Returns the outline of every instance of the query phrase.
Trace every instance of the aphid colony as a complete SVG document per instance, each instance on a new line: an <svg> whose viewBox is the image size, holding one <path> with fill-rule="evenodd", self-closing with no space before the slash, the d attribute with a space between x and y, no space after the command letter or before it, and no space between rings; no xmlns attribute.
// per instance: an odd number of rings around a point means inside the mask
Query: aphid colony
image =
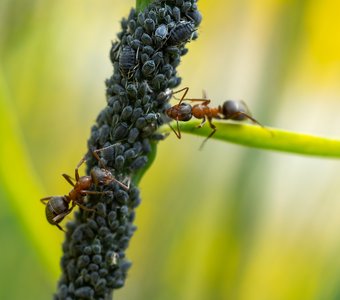
<svg viewBox="0 0 340 300"><path fill-rule="evenodd" d="M144 11L138 12L132 10L128 17L121 22L122 30L118 35L117 41L112 44L110 56L113 66L113 74L106 82L107 105L99 114L91 131L86 158L88 176L90 176L91 187L83 189L101 193L92 195L88 193L89 199L85 202L85 195L77 192L80 199L69 201L68 205L64 202L65 198L59 204L62 210L47 216L53 222L59 225L64 213L68 213L72 206L85 206L86 210L81 208L75 213L72 221L66 224L66 232L61 263L62 275L59 282L55 299L112 299L112 290L123 286L131 263L127 260L125 252L136 229L134 224L135 210L141 200L135 182L143 168L148 162L148 155L155 140L162 137L155 132L164 121L161 117L170 106L166 89L175 90L182 80L178 77L176 69L180 62L182 56L188 52L184 45L197 37L197 27L201 21L201 15L197 9L196 0L154 0ZM93 154L93 150L106 148L100 154L101 164ZM125 180L131 178L129 189L124 188L112 178L124 184ZM113 175L107 174L108 180L99 181L106 169ZM52 197L43 201L51 204ZM76 183L72 190L77 190ZM47 208L49 213L53 209ZM96 170L91 176L92 170Z"/></svg>
<svg viewBox="0 0 340 300"><path fill-rule="evenodd" d="M122 21L123 32L118 35L120 41L113 43L110 53L110 57L114 67L114 75L106 83L107 87L108 107L101 112L97 120L98 125L104 123L99 130L92 130L92 136L89 143L91 149L98 149L112 147L112 151L104 151L108 153L104 159L106 164L106 168L97 168L91 150L87 155L90 175L80 177L78 173L79 164L75 171L75 184L69 176L64 174L65 179L74 187L68 195L62 196L45 197L41 200L46 206L46 217L49 223L61 229L59 224L73 209L76 205L85 210L84 200L86 195L103 193L93 191L93 187L100 187L112 182L120 183L112 175L109 170L119 173L124 170L124 174L128 174L142 168L147 162L146 153L150 152L150 145L148 137L161 138L154 133L163 121L160 115L168 105L169 97L162 98L162 93L177 86L181 81L176 75L176 68L180 61L180 56L188 52L184 47L185 43L197 37L196 28L201 20L201 15L197 10L196 1L155 1L151 8L137 14L132 10L128 19ZM119 154L120 147L124 149L123 154ZM98 179L105 176L103 180Z"/></svg>
<svg viewBox="0 0 340 300"><path fill-rule="evenodd" d="M128 20L122 20L123 32L118 35L120 42L113 43L110 53L110 57L114 67L114 74L107 82L108 107L103 110L97 119L98 125L102 124L100 128L94 127L92 131L92 136L89 142L91 149L100 149L86 155L90 157L94 156L99 164L102 164L97 153L103 149L113 148L111 152L104 152L107 165L101 167L89 166L90 176L79 176L78 169L85 159L81 160L75 170L75 183L69 175L63 174L64 178L74 187L68 195L46 197L40 200L46 205L46 217L48 222L62 230L59 224L73 209L76 205L84 210L95 211L86 207L84 201L86 195L104 194L104 192L91 190L95 188L115 182L124 189L128 188L111 174L110 168L118 172L130 173L143 167L147 162L147 158L144 154L150 151L149 137L154 139L163 138L154 133L164 120L159 115L164 114L177 122L177 129L172 128L177 137L181 139L181 134L178 121L189 121L192 117L202 119L200 127L207 121L213 130L203 143L215 133L216 127L212 122L212 118L223 119L243 120L247 118L258 124L251 116L245 103L241 101L227 101L215 108L209 107L210 99L192 99L186 98L188 87L174 92L173 88L180 84L180 79L176 73L176 68L180 61L180 56L186 54L185 43L197 37L196 28L201 21L201 16L197 9L195 1L182 2L182 7L178 6L177 1L165 1L165 3L176 2L177 6L162 4L137 15L132 11ZM174 94L184 92L178 104L170 107L168 103ZM188 102L201 102L192 106ZM123 149L123 153L119 156L119 148Z"/></svg>

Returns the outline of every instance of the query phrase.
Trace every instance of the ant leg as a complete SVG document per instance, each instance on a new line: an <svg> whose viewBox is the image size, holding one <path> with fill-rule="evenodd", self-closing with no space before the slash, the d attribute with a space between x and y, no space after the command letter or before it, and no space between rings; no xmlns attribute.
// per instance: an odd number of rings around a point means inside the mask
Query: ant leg
<svg viewBox="0 0 340 300"><path fill-rule="evenodd" d="M79 171L78 171L80 167L86 160L86 159L84 156L77 165L75 169L75 176L77 183L80 177L79 174Z"/></svg>
<svg viewBox="0 0 340 300"><path fill-rule="evenodd" d="M68 183L74 187L75 185L72 180L71 176L66 174L62 174L62 175Z"/></svg>
<svg viewBox="0 0 340 300"><path fill-rule="evenodd" d="M87 211L95 212L97 210L90 208L89 208L85 206L78 202L73 202L75 203L74 206L77 205L84 210Z"/></svg>
<svg viewBox="0 0 340 300"><path fill-rule="evenodd" d="M249 115L243 112L235 112L235 113L228 117L228 119L239 121L236 119L240 116L243 116L247 118L253 122L254 123L262 127L265 127L255 119Z"/></svg>
<svg viewBox="0 0 340 300"><path fill-rule="evenodd" d="M236 117L237 118L239 116L243 116L249 119L254 123L258 125L268 132L272 137L274 136L273 132L268 129L255 119L249 115L243 112L236 112L236 113L232 115L227 119L235 120L237 121Z"/></svg>
<svg viewBox="0 0 340 300"><path fill-rule="evenodd" d="M74 205L72 205L71 208L70 208L65 212L58 215L52 219L54 222L58 222L60 219L60 221L69 214L70 214L74 207Z"/></svg>
<svg viewBox="0 0 340 300"><path fill-rule="evenodd" d="M197 102L202 102L202 105L208 106L211 101L210 99L201 99L189 98L185 98L187 99L182 99L186 101Z"/></svg>
<svg viewBox="0 0 340 300"><path fill-rule="evenodd" d="M53 224L58 227L58 229L64 232L67 232L58 224Z"/></svg>
<svg viewBox="0 0 340 300"><path fill-rule="evenodd" d="M196 127L199 128L203 127L203 125L204 125L206 121L206 117L204 115L202 122Z"/></svg>
<svg viewBox="0 0 340 300"><path fill-rule="evenodd" d="M175 94L179 93L183 91L184 91L183 95L182 95L181 99L179 99L175 97L173 97L177 100L181 100L180 101L178 105L180 105L182 101L183 101L189 90L189 87L185 87L185 88L178 90L172 93L172 96Z"/></svg>
<svg viewBox="0 0 340 300"><path fill-rule="evenodd" d="M46 201L47 203L49 199L50 200L53 196L47 196L49 197L45 197L39 200L45 205L46 205Z"/></svg>
<svg viewBox="0 0 340 300"><path fill-rule="evenodd" d="M110 148L115 146L115 144L112 145L98 149L97 149L92 152L94 156L97 160L101 167L101 168L106 169L107 169L107 168L101 159L98 154L99 152Z"/></svg>
<svg viewBox="0 0 340 300"><path fill-rule="evenodd" d="M123 181L127 180L127 184L125 185L125 183L121 183L124 185L127 187L127 191L130 187L131 179L130 177L125 177L127 178Z"/></svg>
<svg viewBox="0 0 340 300"><path fill-rule="evenodd" d="M121 182L118 180L114 178L111 180L114 181L123 188L128 191L130 186L131 180L128 176L128 180L127 185L122 182Z"/></svg>
<svg viewBox="0 0 340 300"><path fill-rule="evenodd" d="M86 195L92 195L90 194L95 195L103 194L106 192L98 191L93 191L85 190L81 190L80 193ZM77 203L78 205L78 202Z"/></svg>
<svg viewBox="0 0 340 300"><path fill-rule="evenodd" d="M181 140L181 132L180 132L178 119L176 119L177 125L177 133L176 131L170 124L170 123L168 124L169 126L175 134L179 140L180 138Z"/></svg>
<svg viewBox="0 0 340 300"><path fill-rule="evenodd" d="M127 185L120 181L114 178L112 178L113 179L108 182L108 183L112 182L116 182L117 184L123 188L128 191L130 186L130 183L131 181L129 177ZM103 193L105 193L104 191Z"/></svg>
<svg viewBox="0 0 340 300"><path fill-rule="evenodd" d="M199 149L200 150L204 149L203 148L203 147L208 140L209 139L213 136L216 131L217 130L215 125L212 123L211 118L208 118L208 122L212 130L212 131L208 136L202 143Z"/></svg>

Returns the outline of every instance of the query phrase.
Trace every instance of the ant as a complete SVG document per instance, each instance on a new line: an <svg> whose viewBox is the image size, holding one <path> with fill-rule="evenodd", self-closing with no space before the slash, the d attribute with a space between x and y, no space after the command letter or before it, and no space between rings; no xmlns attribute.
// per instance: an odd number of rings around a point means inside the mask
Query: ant
<svg viewBox="0 0 340 300"><path fill-rule="evenodd" d="M209 107L211 100L207 99L204 90L202 99L195 99L185 98L190 88L186 87L182 89L174 92L167 91L167 95L169 98L175 94L184 91L179 103L167 109L166 113L168 117L176 121L177 132L170 124L170 127L179 139L181 138L181 134L178 121L189 121L193 117L198 119L202 119L202 122L196 127L201 128L207 120L212 131L206 139L205 139L200 147L202 149L206 141L213 136L216 131L216 126L212 123L212 119L227 119L240 121L248 119L262 127L264 127L251 116L249 109L244 101L229 100L225 101L222 106L214 107ZM200 104L191 105L182 101L201 102Z"/></svg>
<svg viewBox="0 0 340 300"><path fill-rule="evenodd" d="M92 185L98 186L101 185L106 185L112 182L115 182L123 188L127 190L129 189L129 183L126 185L114 178L111 172L104 166L97 153L103 149L93 150L93 154L102 167L94 167L91 171L89 176L79 176L79 167L87 160L84 156L75 168L75 182L73 182L74 179L70 176L66 174L62 174L66 181L73 187L68 195L60 196L51 196L42 198L41 201L46 207L45 212L47 221L51 224L57 226L60 230L64 231L59 224L73 209L77 205L84 210L89 211L95 211L95 209L89 208L83 205L84 201L86 195L104 194L105 192L89 190Z"/></svg>

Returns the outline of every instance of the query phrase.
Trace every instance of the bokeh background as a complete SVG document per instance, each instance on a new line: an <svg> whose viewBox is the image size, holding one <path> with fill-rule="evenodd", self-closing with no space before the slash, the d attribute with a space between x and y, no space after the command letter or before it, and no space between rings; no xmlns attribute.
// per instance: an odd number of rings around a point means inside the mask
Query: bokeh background
<svg viewBox="0 0 340 300"><path fill-rule="evenodd" d="M202 139L186 135L179 141L172 135L159 145L157 159L141 182L142 202L136 213L138 229L130 244L128 256L134 262L125 287L115 293L115 299L161 300L254 299L340 299L340 161L308 157L245 148L241 146L210 140L202 151L198 151ZM43 196L68 193L70 187L60 174L74 172L74 168L85 152L90 129L98 113L105 105L104 80L110 76L112 69L108 56L111 43L119 29L119 21L134 5L134 1L102 0L49 1L37 0L1 0L0 8L0 299L51 299L59 273L59 258L63 233L46 223L43 206L39 200ZM256 119L263 124L290 130L340 138L340 20L339 15L340 5L337 1L223 0L199 0L199 6L204 17L199 33L201 37L189 45L190 51L179 68L183 86L190 86L190 97L198 97L204 88L217 106L228 98L246 100Z"/></svg>

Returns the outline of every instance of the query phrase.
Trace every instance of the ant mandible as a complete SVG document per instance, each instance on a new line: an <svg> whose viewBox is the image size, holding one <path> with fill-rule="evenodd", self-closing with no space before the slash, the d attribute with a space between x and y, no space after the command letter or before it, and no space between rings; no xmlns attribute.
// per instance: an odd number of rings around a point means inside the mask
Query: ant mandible
<svg viewBox="0 0 340 300"><path fill-rule="evenodd" d="M112 182L115 182L123 188L128 190L130 184L126 185L114 178L111 172L105 168L97 153L103 149L99 149L92 152L93 154L98 161L102 168L94 167L91 171L89 176L79 176L79 167L87 160L84 156L75 168L75 182L73 182L74 179L70 176L66 174L62 174L66 181L73 187L68 195L60 196L51 196L42 198L41 202L46 205L45 212L47 221L51 224L57 226L60 230L64 231L59 224L73 209L77 205L84 210L89 211L96 211L83 205L84 201L86 195L104 194L105 192L89 190L92 185L98 186L101 185L106 185Z"/></svg>
<svg viewBox="0 0 340 300"><path fill-rule="evenodd" d="M216 131L216 126L212 123L212 119L227 119L239 121L249 119L253 122L263 127L258 121L253 118L247 106L243 101L231 100L225 101L222 106L214 107L209 107L211 100L206 99L205 91L202 99L197 99L185 98L190 88L186 87L182 89L174 92L168 92L169 97L180 92L184 92L178 103L165 111L168 117L176 121L177 132L170 124L170 127L179 139L181 138L181 134L179 126L179 121L189 121L193 117L203 120L197 128L201 128L207 120L212 131L202 143L200 150L207 140L213 136ZM198 104L192 105L182 101L202 102Z"/></svg>

